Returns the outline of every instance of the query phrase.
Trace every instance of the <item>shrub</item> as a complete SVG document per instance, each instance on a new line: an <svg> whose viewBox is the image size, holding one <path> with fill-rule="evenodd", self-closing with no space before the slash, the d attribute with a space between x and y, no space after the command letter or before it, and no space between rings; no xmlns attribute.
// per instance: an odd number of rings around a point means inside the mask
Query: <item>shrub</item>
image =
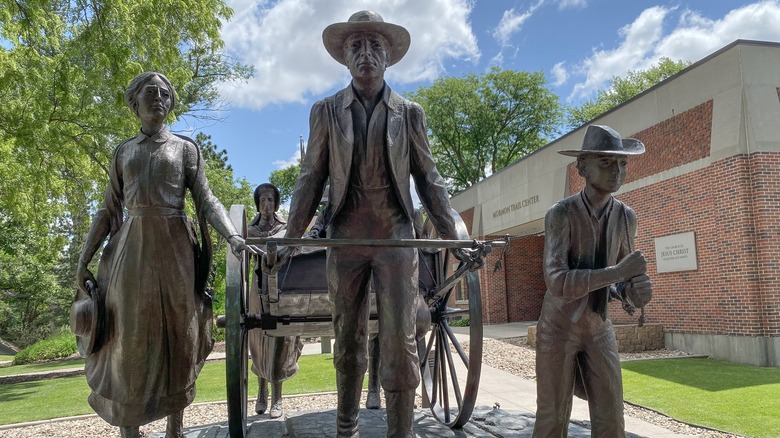
<svg viewBox="0 0 780 438"><path fill-rule="evenodd" d="M69 357L78 351L77 348L75 335L65 326L56 334L46 339L37 342L29 346L18 352L14 358L14 365L18 365L47 360Z"/></svg>
<svg viewBox="0 0 780 438"><path fill-rule="evenodd" d="M215 341L216 342L221 342L225 340L225 329L219 328L214 325L213 328L213 332L212 334Z"/></svg>
<svg viewBox="0 0 780 438"><path fill-rule="evenodd" d="M463 319L451 320L449 322L449 326L454 327L469 327L470 325L470 320L467 318L461 318Z"/></svg>

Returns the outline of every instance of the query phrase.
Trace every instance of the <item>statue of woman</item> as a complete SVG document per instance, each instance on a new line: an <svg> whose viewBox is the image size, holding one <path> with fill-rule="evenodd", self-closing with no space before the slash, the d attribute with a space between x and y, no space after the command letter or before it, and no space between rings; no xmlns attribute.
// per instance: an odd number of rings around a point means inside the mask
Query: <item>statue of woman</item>
<svg viewBox="0 0 780 438"><path fill-rule="evenodd" d="M252 329L248 335L248 344L252 360L252 370L258 377L259 389L255 407L256 414L264 414L268 408L268 383L271 382L271 407L268 414L272 419L283 416L282 391L282 382L293 376L298 370L297 362L301 354L303 345L299 336L273 337L258 329ZM259 184L254 193L254 200L258 213L248 226L248 237L269 237L283 232L286 228L286 223L277 213L280 203L280 193L277 187L269 183ZM262 313L259 292L260 275L254 275L249 301L249 311L258 314ZM259 262L259 258L256 258L256 267Z"/></svg>
<svg viewBox="0 0 780 438"><path fill-rule="evenodd" d="M141 122L141 133L116 147L103 203L95 215L79 261L77 283L81 294L88 294L87 280L98 286L93 293L99 294L104 308L102 340L85 358L86 379L92 391L87 401L106 422L120 427L122 437L139 437L139 426L167 416L166 437L181 437L183 410L195 398L195 381L213 345L211 297L204 290L211 262L211 247L207 229L207 222L227 239L235 255L246 249L255 254L258 248L247 247L230 220L225 209L210 190L198 146L188 138L172 134L163 122L175 103L175 91L165 75L154 72L144 72L133 79L125 93L125 101ZM188 188L196 207L202 243L198 242L193 222L184 214L185 195ZM97 281L86 267L107 236L108 241L101 255Z"/></svg>

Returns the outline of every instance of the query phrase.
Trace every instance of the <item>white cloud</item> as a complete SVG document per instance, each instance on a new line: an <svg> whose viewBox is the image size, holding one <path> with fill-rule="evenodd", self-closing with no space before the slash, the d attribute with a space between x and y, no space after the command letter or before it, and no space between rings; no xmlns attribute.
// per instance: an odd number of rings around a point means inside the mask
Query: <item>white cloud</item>
<svg viewBox="0 0 780 438"><path fill-rule="evenodd" d="M346 21L351 14L362 9L373 9L376 4L362 0L332 0L327 2L310 0L228 0L228 4L235 9L232 20L224 24L222 36L226 44L226 52L246 64L254 65L255 75L247 84L227 85L221 90L233 107L259 109L269 105L305 101L310 97L347 84L349 77L347 69L332 59L323 47L321 36L323 29L331 23ZM422 2L411 0L383 2L380 12L384 20L404 26L412 36L412 44L405 58L387 71L388 82L405 83L436 79L444 70L444 62L449 59L477 61L480 55L469 19L473 4L468 0L434 0Z"/></svg>
<svg viewBox="0 0 780 438"><path fill-rule="evenodd" d="M506 46L513 35L521 30L525 22L533 15L535 11L545 3L545 0L539 0L529 8L527 11L519 14L513 9L505 10L500 21L492 33L492 35L502 46Z"/></svg>
<svg viewBox="0 0 780 438"><path fill-rule="evenodd" d="M502 45L506 45L512 35L520 30L525 21L532 16L531 11L527 11L521 14L517 14L514 8L505 11L498 25L492 34Z"/></svg>
<svg viewBox="0 0 780 438"><path fill-rule="evenodd" d="M286 160L277 160L273 161L273 164L276 169L283 169L295 165L299 164L301 156L300 150L296 150L294 154L290 158Z"/></svg>
<svg viewBox="0 0 780 438"><path fill-rule="evenodd" d="M602 87L614 76L620 76L631 70L635 70L643 65L648 53L651 53L661 37L663 20L670 10L662 7L654 7L644 10L634 22L620 29L619 34L623 37L623 41L619 47L613 50L600 50L594 49L592 55L583 61L579 67L584 73L586 77L584 81L575 85L569 100L582 97L586 97Z"/></svg>
<svg viewBox="0 0 780 438"><path fill-rule="evenodd" d="M682 14L678 27L660 42L655 51L656 58L664 56L674 60L681 59L696 61L700 59L738 39L773 41L780 41L780 2L774 0L754 3L731 11L723 18L714 20L703 17L698 12L686 11Z"/></svg>
<svg viewBox="0 0 780 438"><path fill-rule="evenodd" d="M551 71L553 78L552 85L557 87L563 85L568 79L568 72L565 66L565 62L559 62L553 66Z"/></svg>
<svg viewBox="0 0 780 438"><path fill-rule="evenodd" d="M587 6L587 0L560 0L558 5L558 9L561 10L571 8L583 8Z"/></svg>
<svg viewBox="0 0 780 438"><path fill-rule="evenodd" d="M632 23L619 31L624 40L617 48L610 50L594 50L591 56L580 63L578 67L579 73L585 76L584 80L576 84L572 93L568 98L569 101L590 96L598 90L604 88L613 76L623 76L627 71L645 69L655 64L662 56L676 61L680 59L695 62L738 39L748 39L780 42L780 0L768 0L750 4L732 10L719 20L705 17L698 12L685 9L655 7L647 9ZM665 18L674 12L679 14L676 27L666 35L662 35L662 25Z"/></svg>

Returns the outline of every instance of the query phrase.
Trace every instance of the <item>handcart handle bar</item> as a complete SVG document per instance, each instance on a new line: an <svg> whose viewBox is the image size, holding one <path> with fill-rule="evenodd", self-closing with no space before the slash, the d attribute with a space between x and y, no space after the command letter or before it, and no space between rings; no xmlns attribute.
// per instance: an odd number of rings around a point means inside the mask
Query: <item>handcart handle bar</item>
<svg viewBox="0 0 780 438"><path fill-rule="evenodd" d="M245 240L247 245L264 245L270 242L275 242L279 245L294 246L332 247L351 246L392 247L433 248L441 249L470 248L477 248L488 242L491 246L501 247L505 245L505 240L486 241L470 240L413 239L360 239L300 238L254 237L249 237Z"/></svg>

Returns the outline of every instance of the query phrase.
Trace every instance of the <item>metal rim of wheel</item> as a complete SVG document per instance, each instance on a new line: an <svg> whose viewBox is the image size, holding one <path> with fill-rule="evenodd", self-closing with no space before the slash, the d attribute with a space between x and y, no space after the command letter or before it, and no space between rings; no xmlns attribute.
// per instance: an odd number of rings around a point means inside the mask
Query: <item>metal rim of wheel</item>
<svg viewBox="0 0 780 438"><path fill-rule="evenodd" d="M225 300L226 322L225 330L226 346L226 384L229 434L231 438L245 438L247 430L247 395L248 373L248 331L244 323L244 318L247 312L248 304L248 285L247 278L249 257L244 253L241 258L236 258L228 248L226 267L226 296ZM247 234L246 217L243 206L233 205L230 211L231 220L244 238Z"/></svg>
<svg viewBox="0 0 780 438"><path fill-rule="evenodd" d="M469 307L467 311L459 311L446 307L453 290L447 293L439 302L433 304L431 333L426 338L418 341L424 402L437 420L451 428L460 428L469 421L476 402L481 371L483 340L482 313L482 301L478 273L469 271L466 275ZM464 350L449 324L451 319L466 314L469 318L468 337L469 341L468 352ZM445 255L443 266L446 267L450 255ZM439 279L444 278L442 270Z"/></svg>

